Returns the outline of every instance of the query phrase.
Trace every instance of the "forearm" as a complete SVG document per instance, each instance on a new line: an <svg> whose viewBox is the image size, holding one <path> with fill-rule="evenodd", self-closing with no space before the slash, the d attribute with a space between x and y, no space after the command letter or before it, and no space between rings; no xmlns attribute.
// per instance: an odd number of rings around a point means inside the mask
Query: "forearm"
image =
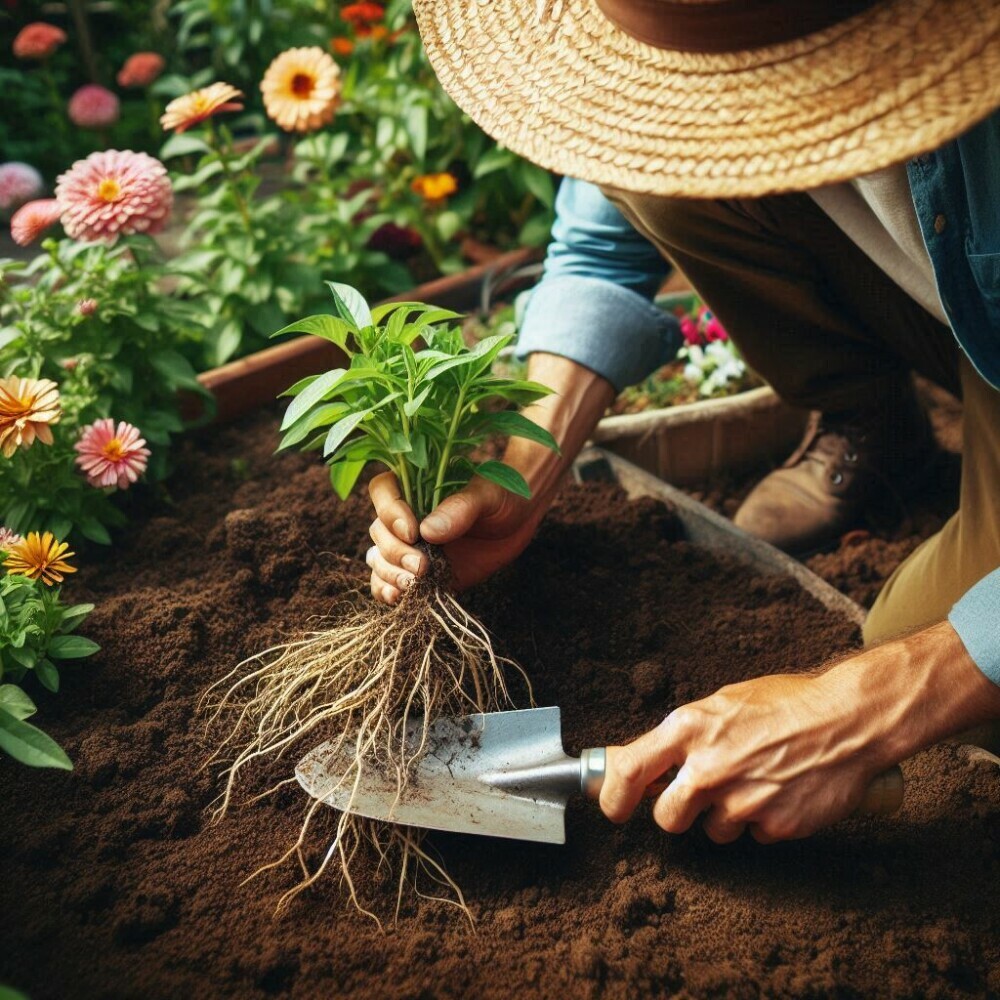
<svg viewBox="0 0 1000 1000"><path fill-rule="evenodd" d="M877 646L837 665L819 678L855 719L844 718L846 744L871 755L878 768L887 767L936 742L1000 717L1000 689L979 670L952 625L945 621L907 637Z"/></svg>
<svg viewBox="0 0 1000 1000"><path fill-rule="evenodd" d="M522 438L511 438L503 459L524 476L532 491L532 506L545 510L551 502L563 474L572 463L614 397L614 389L606 379L583 366L562 356L536 353L529 360L528 378L552 388L553 393L524 409L524 415L548 430L560 445L561 455L543 446Z"/></svg>

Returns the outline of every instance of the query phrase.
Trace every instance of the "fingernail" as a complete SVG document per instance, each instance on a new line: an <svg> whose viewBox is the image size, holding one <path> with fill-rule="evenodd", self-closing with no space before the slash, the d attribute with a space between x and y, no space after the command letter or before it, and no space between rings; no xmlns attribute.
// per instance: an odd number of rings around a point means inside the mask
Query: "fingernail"
<svg viewBox="0 0 1000 1000"><path fill-rule="evenodd" d="M397 581L402 590L409 590L415 580L415 577L409 574L400 574Z"/></svg>
<svg viewBox="0 0 1000 1000"><path fill-rule="evenodd" d="M434 533L444 533L449 529L450 523L447 517L438 513L434 513L425 518L422 526L429 529Z"/></svg>
<svg viewBox="0 0 1000 1000"><path fill-rule="evenodd" d="M403 556L401 560L403 567L415 574L420 571L421 563L420 556L409 554Z"/></svg>
<svg viewBox="0 0 1000 1000"><path fill-rule="evenodd" d="M394 533L400 538L408 542L413 541L408 523L405 519L399 518L394 522L393 529Z"/></svg>

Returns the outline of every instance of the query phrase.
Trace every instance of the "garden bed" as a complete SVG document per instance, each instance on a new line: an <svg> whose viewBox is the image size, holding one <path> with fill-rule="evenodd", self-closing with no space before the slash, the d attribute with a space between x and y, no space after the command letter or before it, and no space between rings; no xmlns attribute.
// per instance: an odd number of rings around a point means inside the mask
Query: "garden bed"
<svg viewBox="0 0 1000 1000"><path fill-rule="evenodd" d="M571 807L565 848L439 834L431 837L477 918L477 933L450 907L408 899L397 928L386 936L347 905L331 879L300 896L283 919L272 918L274 902L298 877L287 867L240 886L246 875L280 855L297 835L305 802L294 787L209 825L206 810L218 788L211 774L200 769L209 745L194 710L197 695L238 661L307 622L364 580L369 504L360 495L341 505L330 493L325 469L308 455L274 455L275 420L263 415L183 442L171 503L149 504L114 550L89 557L73 584L74 598L98 602L86 630L104 649L66 675L58 699L37 692L50 730L77 763L73 773L31 771L4 761L0 781L8 814L3 824L5 936L0 981L25 989L33 999L315 996L633 996L637 994L939 996L1000 990L1000 920L993 887L1000 869L1000 786L992 769L954 748L934 748L906 764L907 800L900 815L888 820L852 820L806 841L763 848L748 839L722 849L698 832L667 838L644 816L615 829L588 803ZM535 541L515 566L470 596L469 605L533 676L538 704L561 704L568 749L627 739L657 722L668 709L737 678L810 667L855 645L856 632L785 581L762 577L677 539L677 521L668 509L650 500L628 501L615 487L595 484L567 488ZM259 775L261 790L279 774Z"/></svg>

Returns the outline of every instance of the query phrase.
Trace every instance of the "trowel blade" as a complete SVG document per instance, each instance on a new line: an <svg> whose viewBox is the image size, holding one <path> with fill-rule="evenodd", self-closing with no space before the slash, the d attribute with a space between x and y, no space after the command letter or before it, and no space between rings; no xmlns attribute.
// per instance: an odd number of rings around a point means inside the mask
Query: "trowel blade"
<svg viewBox="0 0 1000 1000"><path fill-rule="evenodd" d="M326 742L300 760L295 774L302 787L312 796L341 811L408 826L561 844L565 842L566 793L531 791L497 787L493 780L499 775L547 763L572 762L563 751L559 708L546 708L472 715L457 719L440 719L431 726L426 751L414 768L402 795L398 795L395 775L382 775L369 765L358 778L343 779L345 774L353 775L354 747ZM407 726L407 742L415 752L420 740L421 719Z"/></svg>

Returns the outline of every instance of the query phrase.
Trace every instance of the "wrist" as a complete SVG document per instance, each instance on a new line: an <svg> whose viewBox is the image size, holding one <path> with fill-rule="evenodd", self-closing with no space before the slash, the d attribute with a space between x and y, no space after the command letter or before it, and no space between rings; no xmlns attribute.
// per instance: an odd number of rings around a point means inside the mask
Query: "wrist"
<svg viewBox="0 0 1000 1000"><path fill-rule="evenodd" d="M972 660L953 627L945 621L907 637L876 646L840 663L819 678L837 687L838 696L843 699L848 716L853 717L852 740L858 749L870 755L880 771L932 744L1000 716L1000 688L985 677Z"/></svg>
<svg viewBox="0 0 1000 1000"><path fill-rule="evenodd" d="M575 458L614 397L614 389L606 379L581 365L561 356L535 353L530 356L528 378L551 388L552 393L524 409L524 415L549 431L561 447L558 454L540 444L521 438L511 438L505 453L503 461L520 471L532 491L531 509L546 509L554 495L563 474Z"/></svg>

